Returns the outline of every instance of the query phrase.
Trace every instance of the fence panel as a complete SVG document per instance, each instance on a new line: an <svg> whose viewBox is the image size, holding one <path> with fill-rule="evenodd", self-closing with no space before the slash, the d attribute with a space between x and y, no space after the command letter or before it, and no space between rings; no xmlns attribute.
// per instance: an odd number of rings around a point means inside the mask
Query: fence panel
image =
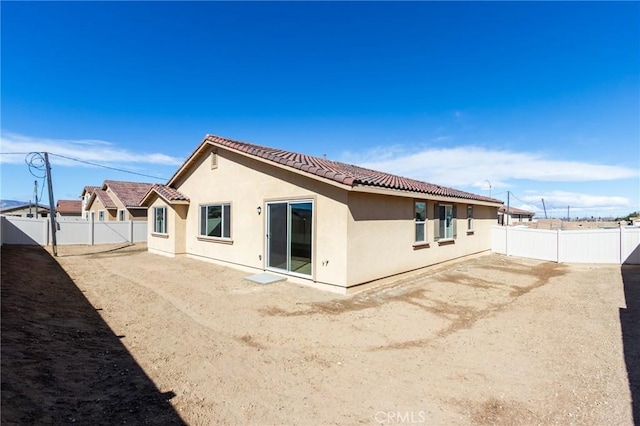
<svg viewBox="0 0 640 426"><path fill-rule="evenodd" d="M572 263L591 263L640 264L640 227L627 227L611 229L551 230L532 229L494 226L492 230L492 252L497 253L542 260Z"/></svg>
<svg viewBox="0 0 640 426"><path fill-rule="evenodd" d="M101 222L94 222L94 244L108 244L129 242L130 226L129 222L113 222L107 221Z"/></svg>
<svg viewBox="0 0 640 426"><path fill-rule="evenodd" d="M138 243L147 241L147 221L121 222L93 222L60 218L57 220L58 226L56 234L57 245L84 244L104 244L123 243L131 241ZM49 219L26 218L6 216L0 216L1 220L0 237L2 244L40 245L45 246L50 243Z"/></svg>
<svg viewBox="0 0 640 426"><path fill-rule="evenodd" d="M621 247L621 262L627 264L640 264L640 228L635 227L633 228L623 228Z"/></svg>
<svg viewBox="0 0 640 426"><path fill-rule="evenodd" d="M527 257L542 260L557 261L558 257L557 231L545 230L537 230L525 228L518 228L510 227L507 232L507 254L520 257Z"/></svg>
<svg viewBox="0 0 640 426"><path fill-rule="evenodd" d="M147 240L147 221L132 221L133 231L133 243L146 242Z"/></svg>
<svg viewBox="0 0 640 426"><path fill-rule="evenodd" d="M500 254L507 254L506 237L507 228L503 226L492 226L491 234L492 236L492 252Z"/></svg>
<svg viewBox="0 0 640 426"><path fill-rule="evenodd" d="M577 263L620 263L620 228L616 229L571 230L559 232L561 240L560 243L561 250L559 260L560 262Z"/></svg>
<svg viewBox="0 0 640 426"><path fill-rule="evenodd" d="M61 245L72 244L91 244L91 224L86 221L69 220L59 219L56 235L57 244Z"/></svg>
<svg viewBox="0 0 640 426"><path fill-rule="evenodd" d="M2 244L31 245L47 245L48 241L48 229L49 223L48 219L28 218L4 216L0 216L1 228L1 236Z"/></svg>

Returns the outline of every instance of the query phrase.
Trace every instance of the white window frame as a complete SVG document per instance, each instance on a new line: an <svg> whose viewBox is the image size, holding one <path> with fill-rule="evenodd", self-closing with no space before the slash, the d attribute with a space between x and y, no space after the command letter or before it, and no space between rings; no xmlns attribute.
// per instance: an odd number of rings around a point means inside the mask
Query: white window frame
<svg viewBox="0 0 640 426"><path fill-rule="evenodd" d="M125 219L125 210L120 209L119 211L118 209L118 221L124 221Z"/></svg>
<svg viewBox="0 0 640 426"><path fill-rule="evenodd" d="M230 202L223 203L212 203L199 205L198 237L201 238L217 240L231 240L232 234L232 206ZM211 231L203 229L203 225L207 222L203 222L203 210L208 217L209 213L209 209L216 207L220 208L221 213L220 236L208 235ZM226 230L227 235L224 234Z"/></svg>
<svg viewBox="0 0 640 426"><path fill-rule="evenodd" d="M427 242L427 202L419 200L414 200L414 244L423 244ZM424 218L419 218L417 204L424 204ZM419 240L418 237L418 228L422 228L423 239Z"/></svg>
<svg viewBox="0 0 640 426"><path fill-rule="evenodd" d="M153 234L160 234L167 235L167 209L165 205L160 207L153 207ZM158 229L158 212L162 211L162 229Z"/></svg>
<svg viewBox="0 0 640 426"><path fill-rule="evenodd" d="M98 221L105 221L105 210L99 210L98 213Z"/></svg>
<svg viewBox="0 0 640 426"><path fill-rule="evenodd" d="M452 241L457 238L457 206L454 204L442 204L436 203L434 206L434 240L441 242ZM448 210L451 210L451 236L443 236L440 232L440 225L442 220L446 220ZM442 231L446 234L447 229L446 221ZM440 209L443 209L443 216L440 215Z"/></svg>
<svg viewBox="0 0 640 426"><path fill-rule="evenodd" d="M474 230L474 225L473 214L474 206L472 205L467 205L467 232L473 232Z"/></svg>

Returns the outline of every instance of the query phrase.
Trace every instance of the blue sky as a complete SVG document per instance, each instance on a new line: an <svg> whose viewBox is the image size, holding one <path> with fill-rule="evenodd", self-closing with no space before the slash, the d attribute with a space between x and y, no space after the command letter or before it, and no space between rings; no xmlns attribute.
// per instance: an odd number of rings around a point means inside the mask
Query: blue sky
<svg viewBox="0 0 640 426"><path fill-rule="evenodd" d="M551 216L564 216L569 205L573 216L625 215L640 208L640 2L541 2L402 2L1 2L1 153L43 151L159 177L155 179L90 166L52 156L55 199L77 199L85 185L100 185L104 179L165 182L207 133L355 164L503 199L511 192L511 205L533 211L542 217L542 197ZM22 155L1 154L1 199L33 200L33 180Z"/></svg>

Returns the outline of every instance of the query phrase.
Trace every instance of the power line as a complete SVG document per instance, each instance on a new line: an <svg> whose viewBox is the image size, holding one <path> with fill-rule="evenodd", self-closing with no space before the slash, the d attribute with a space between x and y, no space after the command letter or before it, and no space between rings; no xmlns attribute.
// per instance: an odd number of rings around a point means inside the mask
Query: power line
<svg viewBox="0 0 640 426"><path fill-rule="evenodd" d="M141 176L148 177L155 179L162 180L167 180L167 178L155 176L118 168L96 163L78 159L58 154L53 153L49 153L49 155L58 157L77 162L85 164L112 170Z"/></svg>

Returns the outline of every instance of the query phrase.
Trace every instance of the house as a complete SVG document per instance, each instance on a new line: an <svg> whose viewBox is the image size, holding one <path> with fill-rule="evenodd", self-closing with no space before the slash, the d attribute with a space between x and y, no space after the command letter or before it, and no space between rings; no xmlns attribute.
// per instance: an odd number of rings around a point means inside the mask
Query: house
<svg viewBox="0 0 640 426"><path fill-rule="evenodd" d="M256 272L268 271L293 281L343 293L372 281L453 259L491 250L491 229L502 201L495 199L325 159L207 135L197 148L166 184L153 186L143 198L142 204L149 207L148 248L150 252L171 256L181 255Z"/></svg>
<svg viewBox="0 0 640 426"><path fill-rule="evenodd" d="M126 221L147 220L147 207L141 205L141 199L149 190L154 185L149 183L130 182L109 180L105 180L101 187L86 187L83 191L83 197L90 193L85 209L94 220L101 221Z"/></svg>
<svg viewBox="0 0 640 426"><path fill-rule="evenodd" d="M87 208L90 199L93 192L101 188L97 186L85 186L81 194L82 209L82 218L88 221L89 217L89 212Z"/></svg>
<svg viewBox="0 0 640 426"><path fill-rule="evenodd" d="M27 203L6 208L0 210L0 215L9 216L31 218L48 218L50 210L48 207L40 204Z"/></svg>
<svg viewBox="0 0 640 426"><path fill-rule="evenodd" d="M535 213L528 211L512 207L509 207L509 214L507 214L507 207L503 206L498 210L498 223L501 225L505 225L505 219L507 225L522 224L522 222L532 222L534 217Z"/></svg>
<svg viewBox="0 0 640 426"><path fill-rule="evenodd" d="M56 207L57 218L69 218L78 219L82 218L82 201L78 200L58 200Z"/></svg>

